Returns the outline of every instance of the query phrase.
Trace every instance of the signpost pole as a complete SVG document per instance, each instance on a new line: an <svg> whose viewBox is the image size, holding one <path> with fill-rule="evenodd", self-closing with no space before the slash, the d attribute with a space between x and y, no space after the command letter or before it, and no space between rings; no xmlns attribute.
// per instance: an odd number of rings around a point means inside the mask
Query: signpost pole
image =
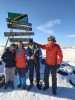
<svg viewBox="0 0 75 100"><path fill-rule="evenodd" d="M6 43L4 47L4 52L7 46L10 35L7 39Z"/></svg>
<svg viewBox="0 0 75 100"><path fill-rule="evenodd" d="M13 29L11 28L10 30L10 34L12 32L13 34ZM14 36L11 37L14 38ZM14 44L14 41L13 42Z"/></svg>
<svg viewBox="0 0 75 100"><path fill-rule="evenodd" d="M9 40L10 38L10 36L8 36L6 43L4 47L4 52L6 48ZM13 32L13 29L10 29L10 33ZM15 37L13 36L12 36L13 38ZM13 43L14 43L14 42L13 41Z"/></svg>

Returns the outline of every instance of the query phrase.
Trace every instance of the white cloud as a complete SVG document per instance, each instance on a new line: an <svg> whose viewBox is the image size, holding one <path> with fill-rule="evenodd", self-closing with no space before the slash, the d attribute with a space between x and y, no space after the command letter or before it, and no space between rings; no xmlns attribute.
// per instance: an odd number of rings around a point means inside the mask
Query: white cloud
<svg viewBox="0 0 75 100"><path fill-rule="evenodd" d="M75 34L71 34L69 35L65 36L68 38L75 38Z"/></svg>
<svg viewBox="0 0 75 100"><path fill-rule="evenodd" d="M54 33L51 29L54 25L59 24L62 22L58 19L56 19L51 21L50 21L44 24L37 27L38 30L44 32L45 33L54 34Z"/></svg>

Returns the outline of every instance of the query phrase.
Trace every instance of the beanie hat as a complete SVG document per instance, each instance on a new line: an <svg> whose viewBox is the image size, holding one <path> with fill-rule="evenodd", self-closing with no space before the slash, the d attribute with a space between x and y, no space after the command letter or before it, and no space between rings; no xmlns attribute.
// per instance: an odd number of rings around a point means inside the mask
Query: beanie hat
<svg viewBox="0 0 75 100"><path fill-rule="evenodd" d="M48 40L56 41L55 37L51 35L52 36L48 37Z"/></svg>
<svg viewBox="0 0 75 100"><path fill-rule="evenodd" d="M15 44L11 44L9 45L15 48Z"/></svg>
<svg viewBox="0 0 75 100"><path fill-rule="evenodd" d="M33 43L33 39L29 39L29 43Z"/></svg>

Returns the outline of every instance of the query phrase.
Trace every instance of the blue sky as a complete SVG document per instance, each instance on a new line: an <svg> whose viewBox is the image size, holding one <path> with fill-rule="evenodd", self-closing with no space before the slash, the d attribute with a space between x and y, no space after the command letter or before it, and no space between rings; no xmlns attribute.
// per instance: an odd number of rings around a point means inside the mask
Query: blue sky
<svg viewBox="0 0 75 100"><path fill-rule="evenodd" d="M8 32L11 31L7 28L7 24L6 19L8 16L8 12L22 13L27 14L28 14L29 19L30 20L28 21L32 23L33 32L35 32L35 33L34 37L33 35L34 41L41 43L47 43L47 37L51 35L54 35L56 38L58 43L65 46L74 46L75 44L75 0L0 0L0 45L4 45L6 41L6 38L4 36L4 32ZM14 31L15 33L15 30Z"/></svg>

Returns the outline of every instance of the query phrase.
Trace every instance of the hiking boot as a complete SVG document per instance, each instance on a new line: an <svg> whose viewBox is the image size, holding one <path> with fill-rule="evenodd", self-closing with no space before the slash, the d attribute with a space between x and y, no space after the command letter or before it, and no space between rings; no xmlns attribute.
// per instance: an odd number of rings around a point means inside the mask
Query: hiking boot
<svg viewBox="0 0 75 100"><path fill-rule="evenodd" d="M22 88L23 89L25 90L26 89L26 85L23 85Z"/></svg>
<svg viewBox="0 0 75 100"><path fill-rule="evenodd" d="M18 84L18 88L21 88L22 84Z"/></svg>
<svg viewBox="0 0 75 100"><path fill-rule="evenodd" d="M56 91L52 91L52 94L55 96L56 95Z"/></svg>
<svg viewBox="0 0 75 100"><path fill-rule="evenodd" d="M33 81L32 83L29 84L32 85L33 85Z"/></svg>
<svg viewBox="0 0 75 100"><path fill-rule="evenodd" d="M4 89L6 89L10 86L9 85L7 82L4 87Z"/></svg>
<svg viewBox="0 0 75 100"><path fill-rule="evenodd" d="M29 81L31 82L29 83L33 85L33 81Z"/></svg>
<svg viewBox="0 0 75 100"><path fill-rule="evenodd" d="M10 81L10 88L13 89L14 89L13 81Z"/></svg>
<svg viewBox="0 0 75 100"><path fill-rule="evenodd" d="M37 84L37 87L40 91L41 89L41 85L39 84Z"/></svg>
<svg viewBox="0 0 75 100"><path fill-rule="evenodd" d="M41 89L43 90L47 90L49 87L50 86L45 86Z"/></svg>
<svg viewBox="0 0 75 100"><path fill-rule="evenodd" d="M14 89L14 85L11 85L10 88L13 89Z"/></svg>

